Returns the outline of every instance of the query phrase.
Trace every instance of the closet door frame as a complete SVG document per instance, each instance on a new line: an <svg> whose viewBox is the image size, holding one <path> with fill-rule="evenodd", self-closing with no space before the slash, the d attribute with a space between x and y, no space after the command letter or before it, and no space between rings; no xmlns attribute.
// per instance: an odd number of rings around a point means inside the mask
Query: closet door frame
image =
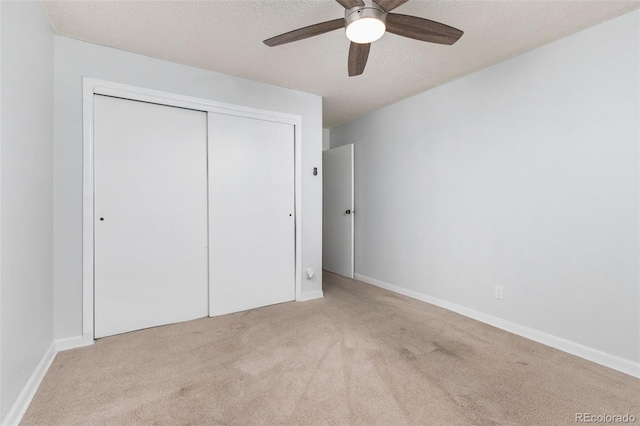
<svg viewBox="0 0 640 426"><path fill-rule="evenodd" d="M82 291L83 304L82 344L90 344L94 342L94 193L94 95L102 95L131 100L203 111L207 113L219 113L294 125L294 181L295 289L295 301L302 300L301 288L302 278L302 240L301 236L302 212L302 174L301 170L302 156L302 117L298 115L282 113L236 105L149 89L91 78L84 77L83 82L83 230L83 251Z"/></svg>

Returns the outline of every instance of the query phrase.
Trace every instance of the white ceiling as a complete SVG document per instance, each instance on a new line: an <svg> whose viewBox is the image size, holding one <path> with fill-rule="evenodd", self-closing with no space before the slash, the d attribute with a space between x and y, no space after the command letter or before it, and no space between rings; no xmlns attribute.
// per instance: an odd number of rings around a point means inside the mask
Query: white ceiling
<svg viewBox="0 0 640 426"><path fill-rule="evenodd" d="M344 16L344 9L333 0L141 1L43 1L42 6L56 34L193 66L316 94L323 97L324 127L330 128L381 107L437 86L640 7L640 0L626 1L479 1L436 1L412 0L394 11L442 22L465 31L463 37L453 46L430 44L387 33L373 45L364 74L357 77L347 76L347 57L349 42L341 30L277 47L266 47L261 40L301 27Z"/></svg>

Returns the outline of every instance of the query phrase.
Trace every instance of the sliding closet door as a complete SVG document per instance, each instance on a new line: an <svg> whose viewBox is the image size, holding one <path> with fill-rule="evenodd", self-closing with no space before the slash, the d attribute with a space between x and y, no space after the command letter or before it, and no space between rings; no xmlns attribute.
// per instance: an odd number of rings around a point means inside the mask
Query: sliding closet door
<svg viewBox="0 0 640 426"><path fill-rule="evenodd" d="M94 96L95 192L95 338L145 328L208 316L207 220L207 120L205 112L184 109L102 96Z"/></svg>
<svg viewBox="0 0 640 426"><path fill-rule="evenodd" d="M209 113L209 189L210 295L210 315L219 315L294 300L295 296L295 283L294 146L294 125L228 115Z"/></svg>

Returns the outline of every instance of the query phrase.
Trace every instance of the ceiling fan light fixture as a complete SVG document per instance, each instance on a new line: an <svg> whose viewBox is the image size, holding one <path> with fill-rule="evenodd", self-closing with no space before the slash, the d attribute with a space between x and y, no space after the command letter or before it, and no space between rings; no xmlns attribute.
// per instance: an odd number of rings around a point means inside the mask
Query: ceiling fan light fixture
<svg viewBox="0 0 640 426"><path fill-rule="evenodd" d="M380 39L387 29L385 23L375 18L363 18L351 23L346 29L346 35L348 39L356 43L367 44Z"/></svg>
<svg viewBox="0 0 640 426"><path fill-rule="evenodd" d="M370 43L377 40L382 37L386 30L386 26L385 22L387 13L374 2L371 0L364 0L365 5L352 8L345 11L345 19L346 35L348 39L355 43L364 44Z"/></svg>
<svg viewBox="0 0 640 426"><path fill-rule="evenodd" d="M314 24L272 37L263 41L265 45L272 47L316 36L336 30L344 28L346 35L350 41L348 59L348 74L351 78L362 74L367 62L372 42L376 41L387 31L397 35L422 41L447 45L453 44L463 35L463 31L438 22L414 16L391 13L390 12L410 0L336 0L345 10L344 17Z"/></svg>

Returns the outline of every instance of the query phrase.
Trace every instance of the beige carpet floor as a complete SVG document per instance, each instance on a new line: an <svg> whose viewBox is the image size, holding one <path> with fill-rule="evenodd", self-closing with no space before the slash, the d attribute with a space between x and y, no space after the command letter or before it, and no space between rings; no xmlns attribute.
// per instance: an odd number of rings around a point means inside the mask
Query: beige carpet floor
<svg viewBox="0 0 640 426"><path fill-rule="evenodd" d="M301 303L288 303L215 318L207 318L100 339L92 346L58 353L22 422L27 425L274 425L278 424L301 425L542 425L575 424L575 413L632 414L640 424L640 380L489 326L448 311L356 281L325 273L324 299Z"/></svg>

